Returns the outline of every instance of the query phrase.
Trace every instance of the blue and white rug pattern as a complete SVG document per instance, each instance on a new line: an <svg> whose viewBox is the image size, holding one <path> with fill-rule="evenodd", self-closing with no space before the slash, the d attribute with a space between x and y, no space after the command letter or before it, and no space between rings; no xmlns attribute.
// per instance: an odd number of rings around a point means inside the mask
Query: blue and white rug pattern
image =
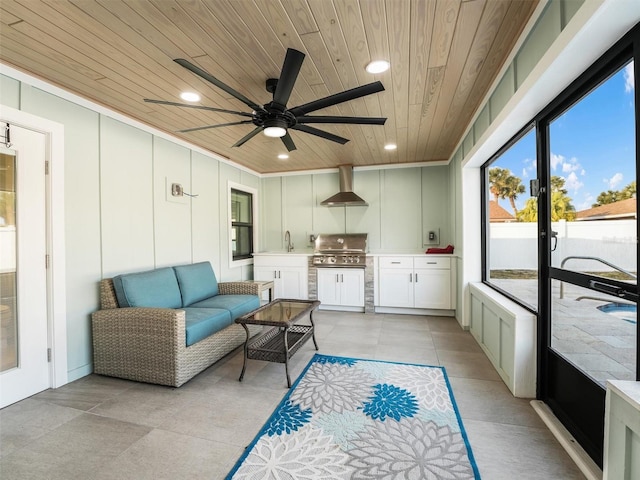
<svg viewBox="0 0 640 480"><path fill-rule="evenodd" d="M416 479L480 479L479 474L443 367L438 367L357 359L316 354L226 479L277 480L364 479Z"/></svg>

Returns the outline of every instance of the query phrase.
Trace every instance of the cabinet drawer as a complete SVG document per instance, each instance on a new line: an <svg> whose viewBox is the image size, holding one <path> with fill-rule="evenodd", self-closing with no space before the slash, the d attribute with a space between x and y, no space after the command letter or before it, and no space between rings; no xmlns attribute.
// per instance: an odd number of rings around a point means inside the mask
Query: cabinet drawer
<svg viewBox="0 0 640 480"><path fill-rule="evenodd" d="M274 267L278 268L283 267L308 267L309 257L305 255L285 255L254 255L254 267Z"/></svg>
<svg viewBox="0 0 640 480"><path fill-rule="evenodd" d="M413 268L413 257L379 257L379 268Z"/></svg>
<svg viewBox="0 0 640 480"><path fill-rule="evenodd" d="M426 256L424 257L414 257L414 268L437 269L450 269L450 258L446 257L432 257Z"/></svg>

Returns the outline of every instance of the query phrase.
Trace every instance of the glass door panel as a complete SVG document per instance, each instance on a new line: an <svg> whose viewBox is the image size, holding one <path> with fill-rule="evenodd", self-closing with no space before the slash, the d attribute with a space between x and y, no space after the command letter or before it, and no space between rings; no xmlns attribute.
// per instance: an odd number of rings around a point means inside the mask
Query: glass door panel
<svg viewBox="0 0 640 480"><path fill-rule="evenodd" d="M18 326L16 294L16 192L15 186L16 156L0 152L0 372L18 367Z"/></svg>
<svg viewBox="0 0 640 480"><path fill-rule="evenodd" d="M543 355L546 359L544 398L557 416L594 460L601 467L604 431L605 385L608 379L638 380L637 338L637 273L636 125L632 61L611 73L548 124L548 157L545 200L549 217L542 227L544 236L549 231L549 264L550 298L543 300L550 315L546 347Z"/></svg>
<svg viewBox="0 0 640 480"><path fill-rule="evenodd" d="M552 317L551 348L574 366L582 371L594 381L604 386L606 379L635 380L637 332L637 319L636 304L612 295L553 279L552 286Z"/></svg>

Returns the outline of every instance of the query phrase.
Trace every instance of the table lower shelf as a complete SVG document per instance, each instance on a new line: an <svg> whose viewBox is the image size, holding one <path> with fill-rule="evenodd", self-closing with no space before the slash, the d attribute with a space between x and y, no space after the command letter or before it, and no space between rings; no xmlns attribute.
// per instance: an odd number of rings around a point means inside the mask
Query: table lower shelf
<svg viewBox="0 0 640 480"><path fill-rule="evenodd" d="M247 358L278 363L285 363L313 334L313 326L305 325L294 325L286 330L287 336L288 350L285 350L284 335L285 330L279 327L275 327L264 333L254 340L249 343L247 350Z"/></svg>

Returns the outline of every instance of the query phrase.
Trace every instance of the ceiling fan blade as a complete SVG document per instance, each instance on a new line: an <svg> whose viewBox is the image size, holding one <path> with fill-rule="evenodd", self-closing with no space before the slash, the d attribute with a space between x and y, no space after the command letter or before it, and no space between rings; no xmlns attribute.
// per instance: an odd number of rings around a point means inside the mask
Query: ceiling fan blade
<svg viewBox="0 0 640 480"><path fill-rule="evenodd" d="M339 124L351 124L374 125L384 125L387 119L382 117L355 117L333 116L301 116L296 118L297 122L303 124L316 123Z"/></svg>
<svg viewBox="0 0 640 480"><path fill-rule="evenodd" d="M239 147L252 138L261 131L263 130L263 127L256 127L256 128L242 138L233 145L232 147Z"/></svg>
<svg viewBox="0 0 640 480"><path fill-rule="evenodd" d="M252 123L252 120L241 121L221 124L203 126L185 129L176 131L179 133L185 133L202 130L222 127Z"/></svg>
<svg viewBox="0 0 640 480"><path fill-rule="evenodd" d="M286 106L297 78L306 54L294 49L290 48L287 51L286 55L273 97L273 101L279 105Z"/></svg>
<svg viewBox="0 0 640 480"><path fill-rule="evenodd" d="M216 86L244 103L255 111L264 111L263 107L250 100L246 97L224 83L205 71L194 65L190 62L184 59L174 59L175 62Z"/></svg>
<svg viewBox="0 0 640 480"><path fill-rule="evenodd" d="M172 102L160 100L148 99L142 99L146 102L149 103L165 105L182 107L191 108L224 113L234 114L253 118L253 115L249 113L229 110L212 107Z"/></svg>
<svg viewBox="0 0 640 480"><path fill-rule="evenodd" d="M314 111L341 103L379 92L384 91L384 87L380 81L357 87L310 102L306 104L289 109L289 110L295 117L302 116Z"/></svg>
<svg viewBox="0 0 640 480"><path fill-rule="evenodd" d="M342 144L346 144L349 140L345 138L332 134L328 132L324 131L302 124L298 124L289 128L300 131L321 137L325 139L333 141Z"/></svg>
<svg viewBox="0 0 640 480"><path fill-rule="evenodd" d="M296 150L296 147L291 137L288 132L287 132L281 139L283 143L286 147L289 152Z"/></svg>

